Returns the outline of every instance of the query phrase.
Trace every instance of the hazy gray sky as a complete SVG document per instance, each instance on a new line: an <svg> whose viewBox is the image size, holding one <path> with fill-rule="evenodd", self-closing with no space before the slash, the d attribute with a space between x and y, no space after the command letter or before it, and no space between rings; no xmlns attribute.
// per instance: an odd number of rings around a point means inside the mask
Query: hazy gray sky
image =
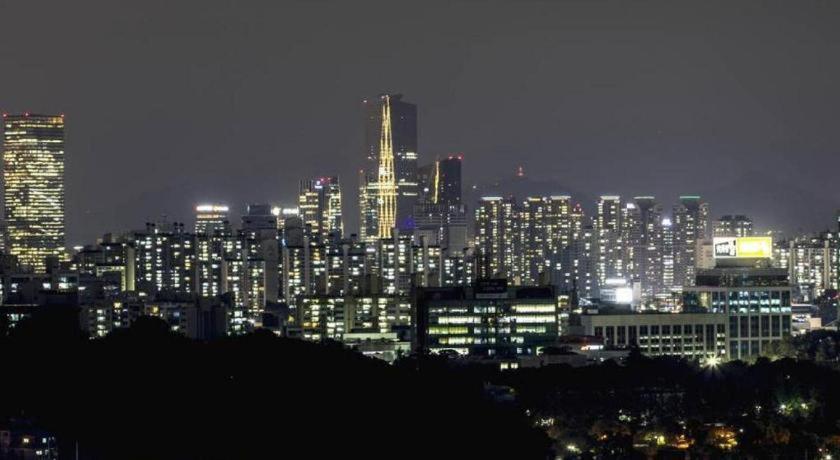
<svg viewBox="0 0 840 460"><path fill-rule="evenodd" d="M0 1L0 111L65 112L67 123L67 201L69 245L89 241L104 232L138 227L162 214L188 222L196 201L213 200L229 203L239 212L246 202L293 203L298 180L307 175L338 174L343 179L346 210L355 228L356 199L355 172L362 163L360 99L385 91L400 92L419 105L421 160L452 152L464 152L466 182L482 184L509 176L522 163L530 179L589 197L602 193L654 194L669 206L681 192L707 195L715 216L728 211L751 214L760 225L813 229L829 226L840 201L837 177L840 130L836 129L840 73L840 2L684 2L522 1L496 2L218 1Z"/></svg>

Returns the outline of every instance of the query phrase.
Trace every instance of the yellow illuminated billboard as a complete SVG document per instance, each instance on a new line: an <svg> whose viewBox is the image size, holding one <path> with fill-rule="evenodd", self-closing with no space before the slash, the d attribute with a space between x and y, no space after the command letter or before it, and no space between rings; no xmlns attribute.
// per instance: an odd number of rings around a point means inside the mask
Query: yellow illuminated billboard
<svg viewBox="0 0 840 460"><path fill-rule="evenodd" d="M714 258L772 258L772 237L715 237L713 241L714 253Z"/></svg>

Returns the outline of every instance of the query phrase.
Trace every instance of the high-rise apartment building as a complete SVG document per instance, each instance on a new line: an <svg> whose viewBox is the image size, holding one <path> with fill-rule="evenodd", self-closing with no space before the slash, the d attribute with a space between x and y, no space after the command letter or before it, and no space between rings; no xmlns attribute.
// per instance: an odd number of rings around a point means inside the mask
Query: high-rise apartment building
<svg viewBox="0 0 840 460"><path fill-rule="evenodd" d="M518 213L520 221L519 246L521 250L517 255L522 258L518 264L522 269L522 284L539 284L541 277L549 272L552 259L548 243L551 238L550 227L547 222L548 204L540 197L529 197L524 200Z"/></svg>
<svg viewBox="0 0 840 460"><path fill-rule="evenodd" d="M379 208L378 203L378 189L376 179L367 174L364 170L360 170L359 175L359 215L360 239L367 243L373 243L378 237Z"/></svg>
<svg viewBox="0 0 840 460"><path fill-rule="evenodd" d="M337 177L322 177L314 179L301 181L298 204L300 216L313 233L324 241L330 238L339 239L343 236L342 202L339 181Z"/></svg>
<svg viewBox="0 0 840 460"><path fill-rule="evenodd" d="M693 286L695 281L697 242L709 237L709 206L698 196L681 196L679 204L674 207L673 214L674 244L674 282L681 286Z"/></svg>
<svg viewBox="0 0 840 460"><path fill-rule="evenodd" d="M840 289L840 237L837 232L823 232L815 235L801 235L795 238L776 242L773 254L774 266L788 271L794 302L806 303L817 302L819 297L825 294L827 290L833 290Z"/></svg>
<svg viewBox="0 0 840 460"><path fill-rule="evenodd" d="M242 217L241 236L245 238L250 242L252 247L247 250L249 260L261 259L264 263L263 270L265 274L264 291L264 296L254 296L255 299L263 298L268 302L276 302L280 292L279 278L280 254L280 245L277 218L272 212L271 206L264 204L253 204L247 206L247 214ZM252 262L251 267L257 267ZM250 273L257 273L258 269ZM252 310L257 309L253 306Z"/></svg>
<svg viewBox="0 0 840 460"><path fill-rule="evenodd" d="M132 236L136 253L136 286L138 290L149 295L161 293L190 294L196 292L196 240L195 235L185 232L182 223L147 223L145 231L141 232L134 232Z"/></svg>
<svg viewBox="0 0 840 460"><path fill-rule="evenodd" d="M597 202L597 212L594 224L598 240L597 255L597 261L599 284L604 285L607 279L622 279L626 277L625 268L621 218L621 200L619 196L613 195L602 195Z"/></svg>
<svg viewBox="0 0 840 460"><path fill-rule="evenodd" d="M713 223L713 236L718 237L742 237L753 236L754 233L752 220L748 217L744 215L723 215Z"/></svg>
<svg viewBox="0 0 840 460"><path fill-rule="evenodd" d="M563 281L561 285L565 290L574 292L580 298L589 298L599 295L601 284L598 277L598 236L594 226L587 224L582 226L576 231L576 235L568 249L563 252L562 262L563 266Z"/></svg>
<svg viewBox="0 0 840 460"><path fill-rule="evenodd" d="M662 283L663 257L664 253L662 242L662 208L652 196L639 196L634 198L633 206L628 208L627 229L625 247L629 249L627 261L629 267L628 271L632 281L641 283L641 294L644 300L651 299L663 290Z"/></svg>
<svg viewBox="0 0 840 460"><path fill-rule="evenodd" d="M201 296L208 297L212 297L218 295L222 292L221 288L223 275L223 263L225 259L225 244L232 236L229 231L217 230L211 234L205 233L200 233L196 234L196 264L198 272L198 292Z"/></svg>
<svg viewBox="0 0 840 460"><path fill-rule="evenodd" d="M555 271L551 280L553 284L568 292L575 292L578 297L591 297L598 294L597 260L597 236L592 225L588 224L586 217L580 203L571 205L569 196L556 196L551 198L555 208L561 210L568 206L568 244L563 240L562 236L564 232L561 224L560 238L558 242L560 257L559 270ZM564 218L558 218L558 222L563 222Z"/></svg>
<svg viewBox="0 0 840 460"><path fill-rule="evenodd" d="M570 197L566 195L556 195L548 197L529 197L523 202L519 212L521 233L520 240L523 275L522 282L528 284L544 284L558 280L558 275L562 270L561 256L563 250L571 244L573 234Z"/></svg>
<svg viewBox="0 0 840 460"><path fill-rule="evenodd" d="M567 247L573 242L575 228L574 230L573 213L574 209L569 195L553 195L543 199L547 205L546 215L548 231L549 236L548 241L549 251L555 255L562 253L563 249Z"/></svg>
<svg viewBox="0 0 840 460"><path fill-rule="evenodd" d="M672 222L670 218L663 218L661 222L661 241L662 261L661 284L661 290L660 295L668 295L674 287L674 238Z"/></svg>
<svg viewBox="0 0 840 460"><path fill-rule="evenodd" d="M64 166L65 161L64 138L64 115L38 115L26 113L21 115L3 114L4 132L4 193L7 251L17 257L20 264L40 273L46 270L45 258L49 257L64 258L65 225Z"/></svg>
<svg viewBox="0 0 840 460"><path fill-rule="evenodd" d="M521 280L521 269L520 265L521 257L520 221L515 200L511 198L506 199L501 197L483 197L480 202L475 212L475 246L477 265L477 277L482 278L506 278L514 284L519 284Z"/></svg>

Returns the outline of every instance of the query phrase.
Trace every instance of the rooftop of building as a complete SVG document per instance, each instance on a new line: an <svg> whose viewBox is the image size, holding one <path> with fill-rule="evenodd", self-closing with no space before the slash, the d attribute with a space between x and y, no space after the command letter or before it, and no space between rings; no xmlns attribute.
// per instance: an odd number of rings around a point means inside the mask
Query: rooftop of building
<svg viewBox="0 0 840 460"><path fill-rule="evenodd" d="M587 309L578 314L581 316L658 316L691 315L697 315L714 314L706 311L667 312L655 310L648 310L636 311L627 309L613 308L595 308L591 309Z"/></svg>
<svg viewBox="0 0 840 460"><path fill-rule="evenodd" d="M443 287L425 287L416 289L417 296L428 301L469 300L483 300L506 299L522 300L529 299L545 299L556 300L555 289L551 286L518 286L508 285L506 280L481 280L471 286Z"/></svg>
<svg viewBox="0 0 840 460"><path fill-rule="evenodd" d="M696 276L696 286L685 289L690 290L705 287L784 287L789 286L789 275L787 269L770 267L740 266L720 267L709 269L698 269Z"/></svg>

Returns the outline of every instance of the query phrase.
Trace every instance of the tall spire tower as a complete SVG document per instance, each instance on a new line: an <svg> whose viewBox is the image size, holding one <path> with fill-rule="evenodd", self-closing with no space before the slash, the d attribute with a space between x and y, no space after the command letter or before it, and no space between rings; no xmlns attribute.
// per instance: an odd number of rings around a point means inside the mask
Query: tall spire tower
<svg viewBox="0 0 840 460"><path fill-rule="evenodd" d="M433 204L439 204L440 174L440 160L436 159L434 163L433 183L432 192L432 200Z"/></svg>
<svg viewBox="0 0 840 460"><path fill-rule="evenodd" d="M379 238L390 238L395 225L396 209L396 186L392 132L390 100L390 96L385 94L382 106L382 122L380 142L378 178L378 205L379 209L378 234Z"/></svg>
<svg viewBox="0 0 840 460"><path fill-rule="evenodd" d="M361 239L371 242L384 236L391 236L393 228L408 231L414 230L413 210L419 196L419 187L417 163L417 106L402 100L402 95L385 93L363 101L365 137L364 150L366 163L360 176Z"/></svg>

